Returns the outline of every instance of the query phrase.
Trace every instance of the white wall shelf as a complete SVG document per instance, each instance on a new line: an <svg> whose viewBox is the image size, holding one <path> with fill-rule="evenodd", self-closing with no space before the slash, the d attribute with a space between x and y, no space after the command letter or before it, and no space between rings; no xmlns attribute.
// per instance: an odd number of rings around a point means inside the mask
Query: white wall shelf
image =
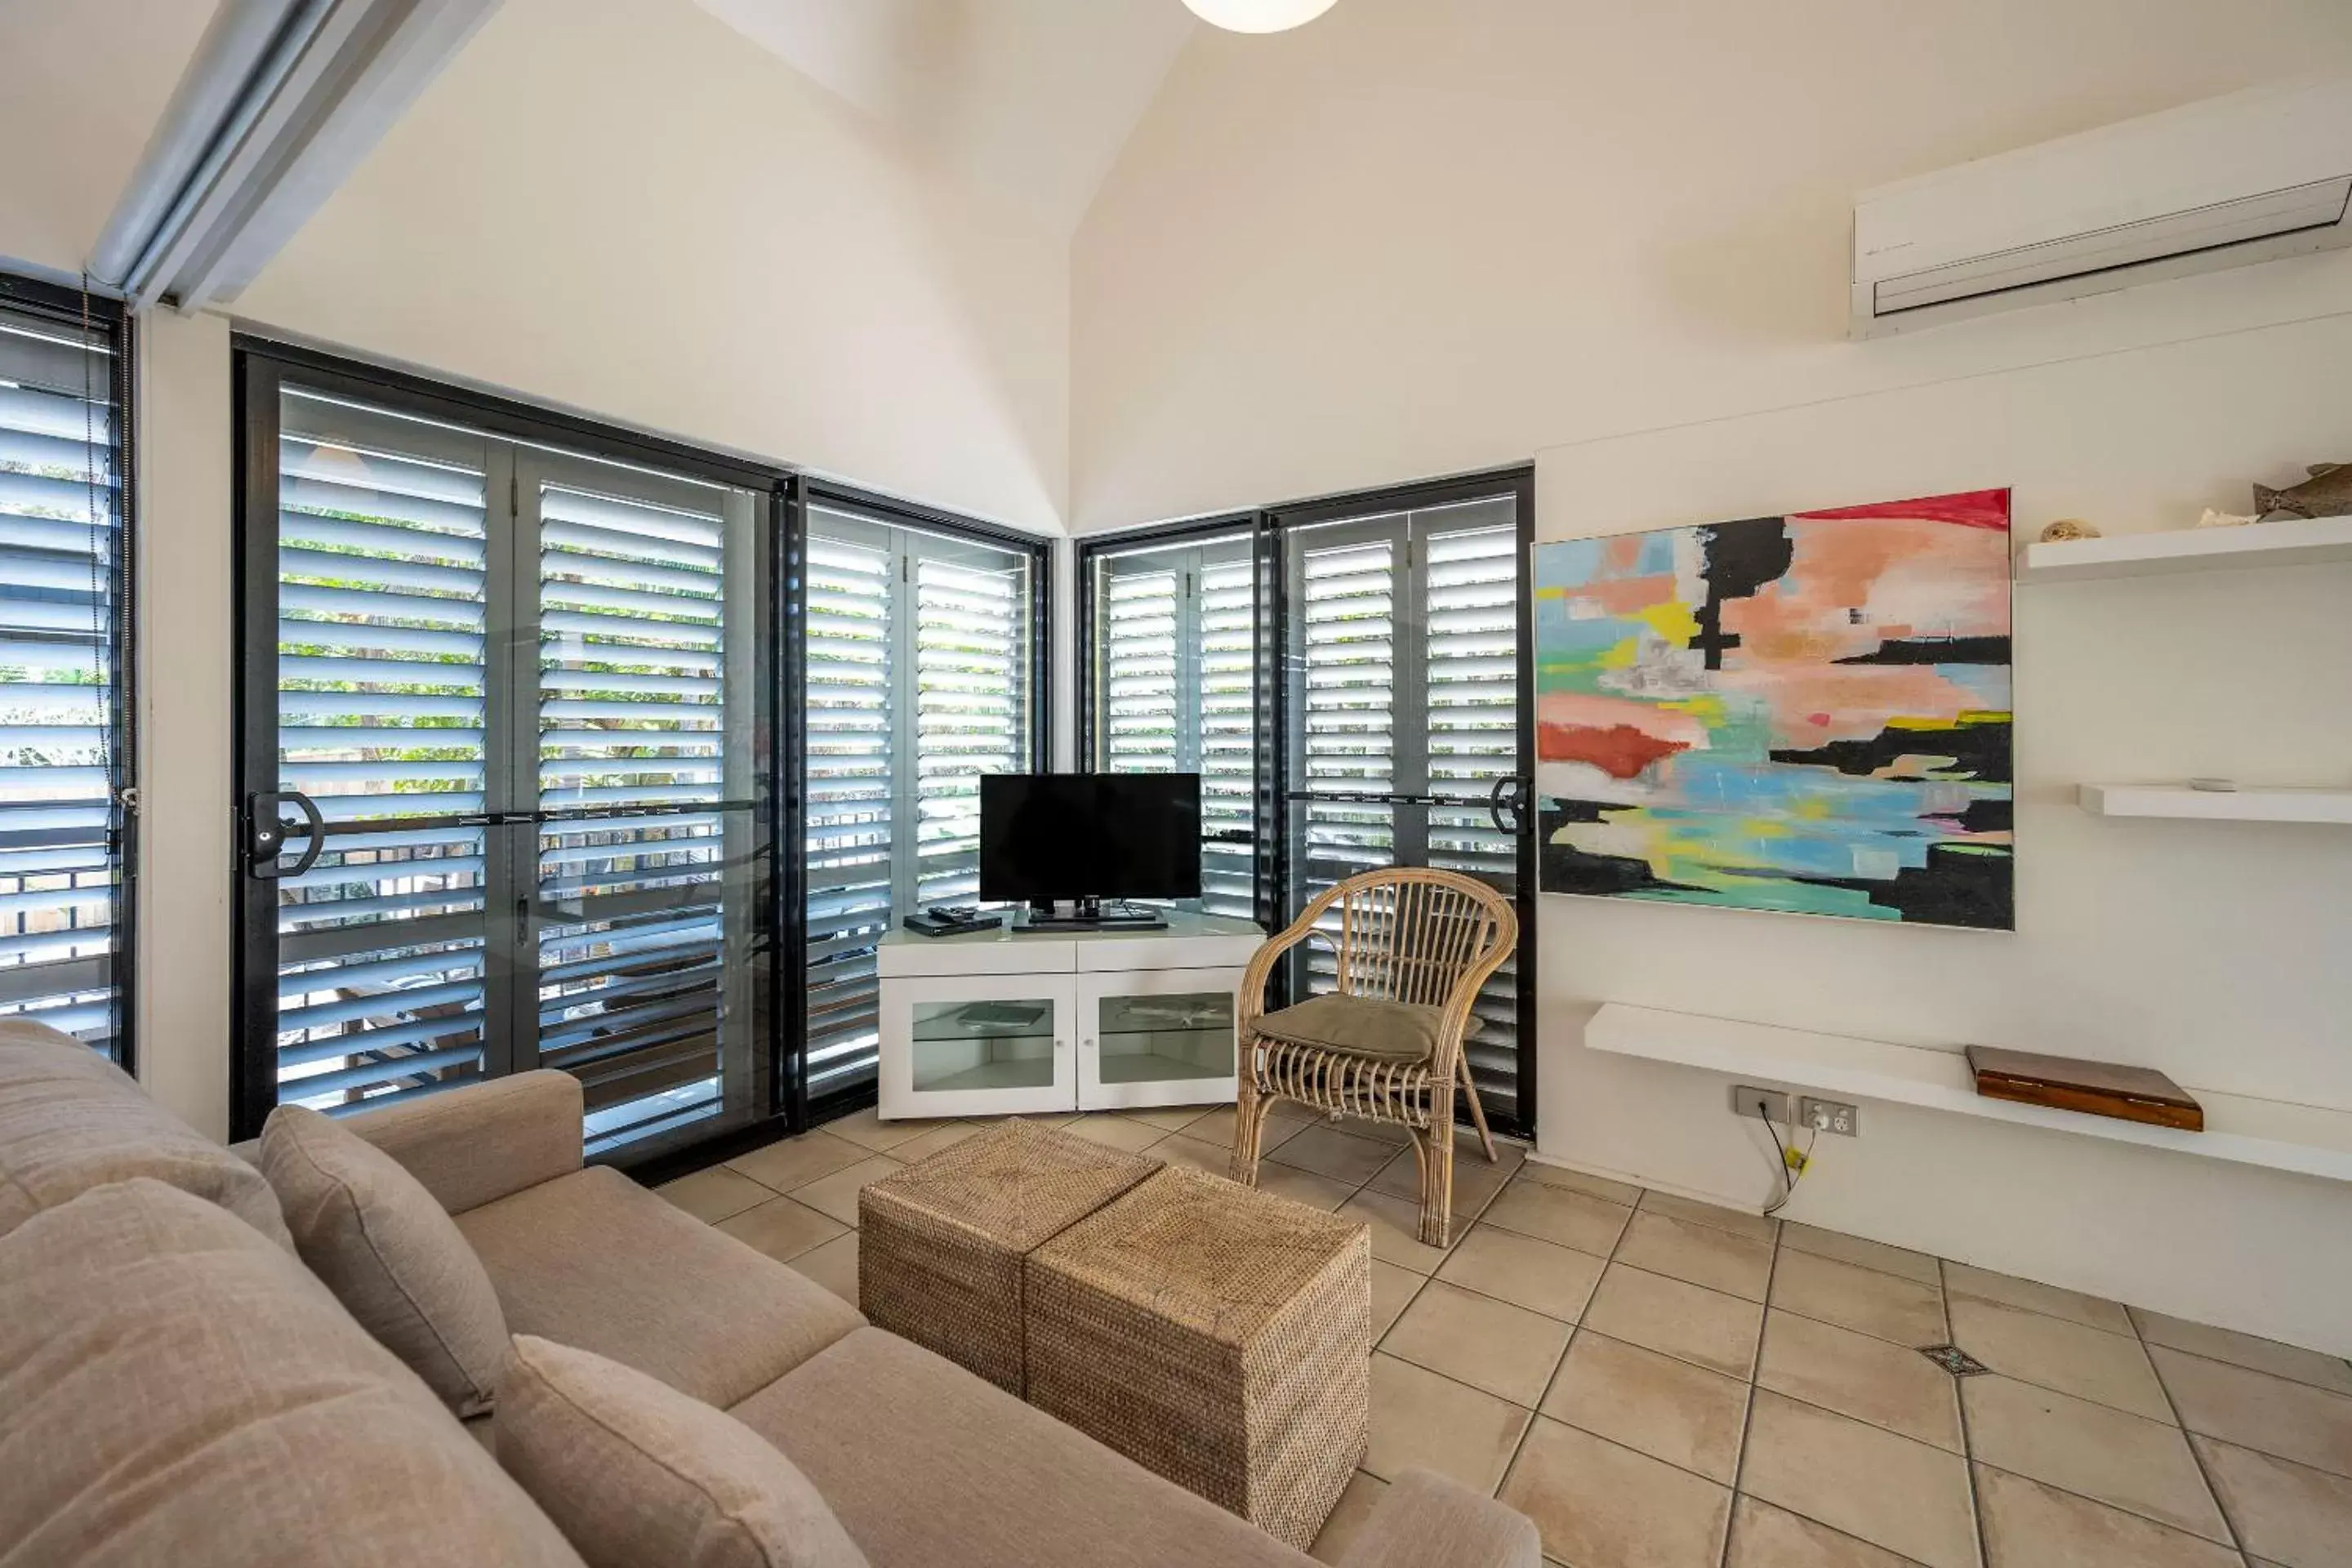
<svg viewBox="0 0 2352 1568"><path fill-rule="evenodd" d="M2031 543L2024 548L2017 566L2017 581L2028 584L2105 578L2119 578L2231 569L2352 563L2352 516L2311 520L2293 519L2231 528L2172 530L2092 539Z"/></svg>
<svg viewBox="0 0 2352 1568"><path fill-rule="evenodd" d="M2083 811L2103 816L2352 826L2352 789L2308 788L2251 788L2226 792L2194 790L2184 785L2084 784L2079 786L2078 798Z"/></svg>
<svg viewBox="0 0 2352 1568"><path fill-rule="evenodd" d="M1591 1049L1698 1068L1760 1084L1832 1091L2168 1150L2352 1183L2352 1112L2191 1089L2205 1112L2206 1131L2195 1132L1981 1097L1961 1053L1772 1026L1612 1003L1601 1006L1586 1026L1584 1043Z"/></svg>

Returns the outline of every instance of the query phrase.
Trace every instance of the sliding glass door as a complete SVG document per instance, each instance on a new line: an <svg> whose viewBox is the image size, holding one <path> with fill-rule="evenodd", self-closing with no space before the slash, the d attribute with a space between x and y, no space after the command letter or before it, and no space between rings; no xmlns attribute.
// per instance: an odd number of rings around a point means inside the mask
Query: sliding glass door
<svg viewBox="0 0 2352 1568"><path fill-rule="evenodd" d="M279 1101L346 1112L541 1066L571 1070L585 1085L591 1152L658 1148L755 1121L773 1110L761 935L773 870L760 783L773 654L764 542L770 497L757 489L539 444L403 400L395 406L247 355L241 748L243 779L239 1129L247 1134Z"/></svg>

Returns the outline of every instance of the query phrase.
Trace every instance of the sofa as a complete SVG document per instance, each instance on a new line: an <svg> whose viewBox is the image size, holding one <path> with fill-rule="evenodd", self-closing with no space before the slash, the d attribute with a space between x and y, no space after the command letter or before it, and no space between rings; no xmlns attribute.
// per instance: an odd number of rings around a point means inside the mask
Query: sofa
<svg viewBox="0 0 2352 1568"><path fill-rule="evenodd" d="M0 1568L50 1564L572 1564L582 1559L499 1462L497 1409L465 1420L355 1320L296 1250L272 1189L253 1163L205 1139L147 1100L129 1077L77 1042L34 1024L0 1025ZM607 1169L583 1164L578 1082L544 1070L449 1090L343 1121L429 1191L480 1259L511 1332L595 1352L730 1414L798 1466L872 1568L1307 1568L1310 1559L922 1348L881 1330L809 1280ZM1342 1560L1352 1568L1538 1568L1538 1539L1523 1516L1425 1472L1408 1472L1386 1491Z"/></svg>

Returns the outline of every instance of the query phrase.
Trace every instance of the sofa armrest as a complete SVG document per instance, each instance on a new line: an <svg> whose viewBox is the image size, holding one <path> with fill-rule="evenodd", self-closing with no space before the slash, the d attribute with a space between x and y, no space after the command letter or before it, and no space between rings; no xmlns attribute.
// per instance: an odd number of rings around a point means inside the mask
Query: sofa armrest
<svg viewBox="0 0 2352 1568"><path fill-rule="evenodd" d="M1423 1468L1405 1469L1381 1498L1366 1524L1340 1559L1340 1568L1423 1568L1442 1563L1447 1568L1542 1568L1540 1540L1534 1523L1516 1510Z"/></svg>
<svg viewBox="0 0 2352 1568"><path fill-rule="evenodd" d="M342 1124L396 1160L454 1215L579 1170L583 1163L583 1096L579 1079L561 1070L541 1069L485 1081L348 1119Z"/></svg>

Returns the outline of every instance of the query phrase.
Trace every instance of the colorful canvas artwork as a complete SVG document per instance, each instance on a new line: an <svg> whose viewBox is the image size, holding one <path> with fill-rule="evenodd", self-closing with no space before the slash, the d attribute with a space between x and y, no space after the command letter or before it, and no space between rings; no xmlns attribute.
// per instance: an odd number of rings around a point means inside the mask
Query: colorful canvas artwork
<svg viewBox="0 0 2352 1568"><path fill-rule="evenodd" d="M1994 929L2013 927L2009 492L1991 490L1542 545L1534 553L1540 883L1547 891Z"/></svg>

